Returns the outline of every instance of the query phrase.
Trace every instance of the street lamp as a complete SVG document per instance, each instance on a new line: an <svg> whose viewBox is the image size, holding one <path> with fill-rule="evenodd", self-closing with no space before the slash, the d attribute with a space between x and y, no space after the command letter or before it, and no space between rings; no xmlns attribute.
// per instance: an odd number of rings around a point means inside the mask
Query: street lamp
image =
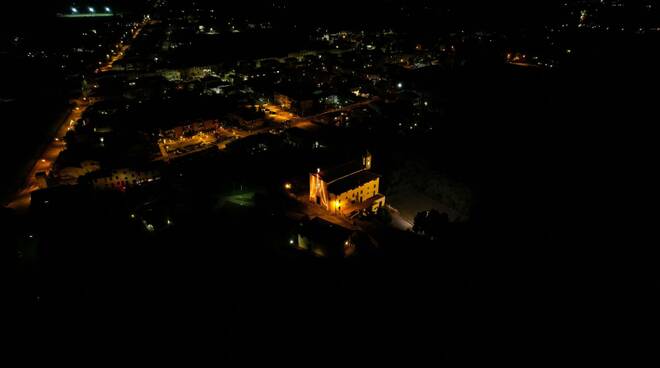
<svg viewBox="0 0 660 368"><path fill-rule="evenodd" d="M88 7L89 12L91 13L95 13L95 9L92 7Z"/></svg>

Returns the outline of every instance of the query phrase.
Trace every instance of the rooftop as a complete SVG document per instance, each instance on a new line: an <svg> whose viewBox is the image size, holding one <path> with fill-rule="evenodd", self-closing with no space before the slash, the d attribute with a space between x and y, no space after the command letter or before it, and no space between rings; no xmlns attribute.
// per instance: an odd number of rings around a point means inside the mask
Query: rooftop
<svg viewBox="0 0 660 368"><path fill-rule="evenodd" d="M355 173L363 170L365 168L360 161L356 160L329 169L325 169L320 172L320 175L323 180L328 183L331 183L337 180Z"/></svg>
<svg viewBox="0 0 660 368"><path fill-rule="evenodd" d="M344 193L350 190L358 187L375 180L380 176L368 170L363 170L331 182L328 186L328 192L338 194Z"/></svg>

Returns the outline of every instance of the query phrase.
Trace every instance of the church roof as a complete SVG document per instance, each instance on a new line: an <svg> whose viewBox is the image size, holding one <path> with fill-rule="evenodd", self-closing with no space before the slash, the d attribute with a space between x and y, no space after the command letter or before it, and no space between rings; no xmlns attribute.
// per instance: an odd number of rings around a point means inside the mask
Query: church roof
<svg viewBox="0 0 660 368"><path fill-rule="evenodd" d="M363 170L364 168L363 164L359 161L351 161L351 162L338 166L329 169L325 169L320 172L320 175L323 180L324 181L329 184L337 180Z"/></svg>
<svg viewBox="0 0 660 368"><path fill-rule="evenodd" d="M362 170L336 180L328 184L328 192L336 194L341 194L353 189L357 188L369 182L376 180L380 176L368 170Z"/></svg>

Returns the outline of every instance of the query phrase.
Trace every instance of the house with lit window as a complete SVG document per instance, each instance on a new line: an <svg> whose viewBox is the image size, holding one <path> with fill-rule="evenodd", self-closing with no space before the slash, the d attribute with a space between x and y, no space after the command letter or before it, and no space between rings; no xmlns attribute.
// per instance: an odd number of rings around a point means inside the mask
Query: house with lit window
<svg viewBox="0 0 660 368"><path fill-rule="evenodd" d="M366 153L361 160L352 162L331 169L323 170L319 167L316 172L310 173L310 194L309 199L332 213L349 216L361 211L374 212L385 205L385 196L379 193L380 175L371 171L372 158L371 154Z"/></svg>
<svg viewBox="0 0 660 368"><path fill-rule="evenodd" d="M128 169L128 168L108 170L101 170L90 173L86 177L95 189L102 190L115 190L124 191L129 188L139 186L161 180L161 171L154 165L149 165L142 168Z"/></svg>
<svg viewBox="0 0 660 368"><path fill-rule="evenodd" d="M273 98L274 102L283 109L304 116L308 115L318 110L320 99L325 96L325 92L316 86L303 83L292 85L281 85L274 91Z"/></svg>

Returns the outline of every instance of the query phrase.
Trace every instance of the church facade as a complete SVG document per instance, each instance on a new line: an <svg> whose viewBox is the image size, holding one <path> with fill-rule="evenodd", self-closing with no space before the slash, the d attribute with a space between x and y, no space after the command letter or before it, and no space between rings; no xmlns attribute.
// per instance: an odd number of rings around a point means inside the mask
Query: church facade
<svg viewBox="0 0 660 368"><path fill-rule="evenodd" d="M385 205L385 196L379 193L380 175L371 171L372 155L368 153L363 156L361 160L352 162L327 170L317 169L315 173L310 173L310 194L309 199L332 213L349 216L361 211L375 212L381 207Z"/></svg>

